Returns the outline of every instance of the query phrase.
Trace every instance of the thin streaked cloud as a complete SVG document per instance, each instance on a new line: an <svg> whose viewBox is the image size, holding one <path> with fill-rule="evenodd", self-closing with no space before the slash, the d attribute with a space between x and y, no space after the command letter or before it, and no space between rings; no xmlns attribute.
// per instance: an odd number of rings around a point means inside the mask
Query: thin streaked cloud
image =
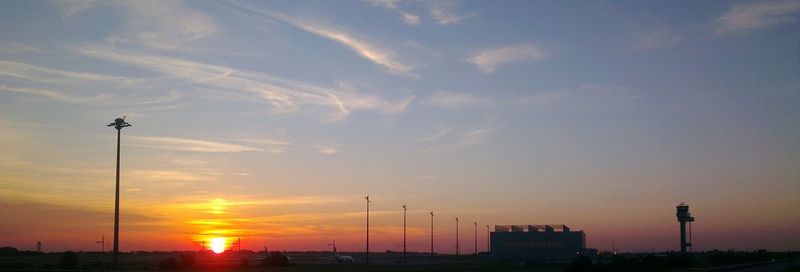
<svg viewBox="0 0 800 272"><path fill-rule="evenodd" d="M59 69L51 68L35 65L20 62L8 61L0 61L0 75L6 76L38 82L56 84L62 85L69 84L86 83L86 81L90 81L125 84L136 83L138 81L135 79L118 76L93 73L80 72L76 72Z"/></svg>
<svg viewBox="0 0 800 272"><path fill-rule="evenodd" d="M29 52L38 53L44 53L44 51L36 47L29 45L17 43L8 43L0 45L0 54L10 54L31 53Z"/></svg>
<svg viewBox="0 0 800 272"><path fill-rule="evenodd" d="M374 42L369 42L364 39L359 38L348 32L332 25L328 25L310 21L305 19L295 18L284 16L279 16L282 20L308 32L339 43L346 46L358 54L374 63L383 66L388 73L415 78L419 76L413 73L415 66L400 59L394 51L385 47L381 46Z"/></svg>
<svg viewBox="0 0 800 272"><path fill-rule="evenodd" d="M453 24L457 24L478 14L477 12L465 13L459 11L460 2L456 1L442 0L444 1L430 1L430 11L431 15L438 24L444 25Z"/></svg>
<svg viewBox="0 0 800 272"><path fill-rule="evenodd" d="M127 145L167 150L181 151L200 152L228 153L233 152L264 151L263 149L251 146L238 144L214 141L183 138L163 137L141 136L128 136L129 139L126 144Z"/></svg>
<svg viewBox="0 0 800 272"><path fill-rule="evenodd" d="M344 119L354 110L375 110L385 113L399 113L404 111L413 97L390 103L377 96L350 90L340 90L330 87L325 87L299 81L281 78L265 73L241 70L155 54L146 54L128 51L123 51L101 46L82 46L73 49L80 54L110 61L129 66L137 67L177 78L181 80L196 84L200 84L227 95L228 98L236 99L250 102L255 101L262 101L271 106L274 113L280 114L297 111L306 106L327 108L326 119L334 121Z"/></svg>
<svg viewBox="0 0 800 272"><path fill-rule="evenodd" d="M375 63L384 67L389 73L413 77L417 77L413 72L415 66L399 59L394 51L377 45L373 43L357 38L351 34L331 26L314 23L308 21L291 19L286 21L310 33L315 34L327 39L338 42L348 47L363 57Z"/></svg>
<svg viewBox="0 0 800 272"><path fill-rule="evenodd" d="M489 99L483 97L461 92L457 92L441 91L435 93L420 103L432 107L451 108L469 106L487 105L490 103Z"/></svg>
<svg viewBox="0 0 800 272"><path fill-rule="evenodd" d="M454 130L450 128L439 128L434 132L425 136L424 136L417 140L417 142L425 143L426 142L433 142L438 140L446 136L451 133Z"/></svg>
<svg viewBox="0 0 800 272"><path fill-rule="evenodd" d="M343 145L339 144L326 144L324 145L314 145L313 148L319 153L325 155L334 155L340 152Z"/></svg>
<svg viewBox="0 0 800 272"><path fill-rule="evenodd" d="M94 96L76 96L62 92L38 88L28 88L0 85L0 91L38 96L53 100L64 102L81 104L84 103L96 103L102 101L106 101L111 98L111 94L102 94Z"/></svg>
<svg viewBox="0 0 800 272"><path fill-rule="evenodd" d="M724 14L717 18L718 25L715 30L715 34L723 34L733 32L749 30L789 23L797 21L800 13L800 1L767 1L765 2L748 2L734 5Z"/></svg>
<svg viewBox="0 0 800 272"><path fill-rule="evenodd" d="M463 129L459 131L452 133L449 131L445 133L438 132L428 137L429 141L422 141L422 143L428 143L430 146L421 152L447 152L471 146L480 145L486 143L489 139L497 130L497 128L493 126L483 126L467 129Z"/></svg>
<svg viewBox="0 0 800 272"><path fill-rule="evenodd" d="M368 3L373 6L385 8L389 10L393 11L397 13L401 16L402 22L408 25L412 26L416 26L420 25L421 21L420 16L416 14L402 10L397 5L403 1L397 0L362 0Z"/></svg>
<svg viewBox="0 0 800 272"><path fill-rule="evenodd" d="M518 44L516 45L484 49L479 51L470 56L467 60L477 66L484 74L490 74L494 72L498 66L518 62L530 62L543 60L552 54L533 44Z"/></svg>

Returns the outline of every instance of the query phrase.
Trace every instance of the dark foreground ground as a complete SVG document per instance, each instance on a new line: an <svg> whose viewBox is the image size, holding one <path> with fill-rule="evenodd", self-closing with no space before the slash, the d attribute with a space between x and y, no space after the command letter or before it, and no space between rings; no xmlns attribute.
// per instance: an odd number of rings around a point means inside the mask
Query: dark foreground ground
<svg viewBox="0 0 800 272"><path fill-rule="evenodd" d="M345 271L365 272L374 271L505 271L513 272L522 271L550 272L571 271L740 271L744 272L795 271L800 272L800 260L793 254L778 253L774 255L754 253L703 253L692 256L688 262L683 258L661 254L626 254L606 256L600 255L569 263L529 264L517 262L492 262L484 255L476 256L430 255L426 254L410 253L405 262L401 253L370 253L370 264L364 264L366 257L363 253L342 253L351 256L356 260L356 264L335 264L329 252L289 252L285 254L292 258L293 265L286 267L264 266L264 252L227 252L219 255L208 252L141 252L120 254L120 268L125 271L274 271L278 272ZM21 252L13 255L0 255L0 271L62 271L71 270L94 271L107 271L110 266L111 257L110 253L87 252L69 253L41 253Z"/></svg>

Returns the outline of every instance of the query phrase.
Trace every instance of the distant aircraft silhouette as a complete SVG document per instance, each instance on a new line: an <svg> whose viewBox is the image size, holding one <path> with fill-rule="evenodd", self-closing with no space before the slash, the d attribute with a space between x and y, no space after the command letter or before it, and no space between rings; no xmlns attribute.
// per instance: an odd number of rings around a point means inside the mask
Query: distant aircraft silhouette
<svg viewBox="0 0 800 272"><path fill-rule="evenodd" d="M326 257L320 258L326 260L331 260L336 261L337 264L350 264L354 263L354 259L352 256L340 255L337 250L336 245L334 239L333 244L327 244L333 246L333 256L331 257Z"/></svg>

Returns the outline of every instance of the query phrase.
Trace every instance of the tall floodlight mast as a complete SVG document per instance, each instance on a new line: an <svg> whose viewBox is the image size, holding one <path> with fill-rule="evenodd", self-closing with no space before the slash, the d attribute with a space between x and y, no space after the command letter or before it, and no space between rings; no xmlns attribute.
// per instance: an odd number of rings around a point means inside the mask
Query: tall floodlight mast
<svg viewBox="0 0 800 272"><path fill-rule="evenodd" d="M369 263L369 252L370 254L369 245L369 212L370 202L369 196L365 196L366 204L366 259L366 263Z"/></svg>
<svg viewBox="0 0 800 272"><path fill-rule="evenodd" d="M477 244L477 222L474 222L474 253L476 257L478 255Z"/></svg>
<svg viewBox="0 0 800 272"><path fill-rule="evenodd" d="M456 246L455 244L456 250L456 257L460 256L459 255L459 219L458 217L455 218L456 224Z"/></svg>
<svg viewBox="0 0 800 272"><path fill-rule="evenodd" d="M491 252L490 243L490 226L488 225L486 225L487 234L487 238L486 242L487 253L490 252Z"/></svg>
<svg viewBox="0 0 800 272"><path fill-rule="evenodd" d="M431 256L435 255L434 254L434 215L433 211L430 212L431 218L431 233L430 231L431 237Z"/></svg>
<svg viewBox="0 0 800 272"><path fill-rule="evenodd" d="M121 129L132 125L125 121L125 117L120 118L116 118L114 122L106 126L110 127L114 127L117 131L117 143L116 166L116 177L115 200L114 234L113 257L113 263L112 267L114 271L118 269L118 259L119 225L119 200L120 178L120 151Z"/></svg>
<svg viewBox="0 0 800 272"><path fill-rule="evenodd" d="M406 220L406 215L407 209L406 204L402 205L403 211L403 263L407 262L407 249L406 230L406 225L407 227Z"/></svg>

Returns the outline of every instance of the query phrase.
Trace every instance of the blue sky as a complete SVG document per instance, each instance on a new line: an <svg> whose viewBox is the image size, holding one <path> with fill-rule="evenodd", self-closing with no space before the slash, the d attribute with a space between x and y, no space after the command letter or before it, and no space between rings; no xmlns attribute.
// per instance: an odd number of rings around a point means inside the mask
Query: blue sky
<svg viewBox="0 0 800 272"><path fill-rule="evenodd" d="M188 248L212 235L238 235L295 249L324 249L328 237L342 237L342 247L359 250L363 195L374 195L378 247L393 248L400 205L408 204L421 251L426 247L427 211L484 224L564 224L587 231L590 247L608 248L612 240L623 250L675 249L674 205L685 200L697 216L695 243L700 249L797 249L800 237L782 235L798 227L800 180L800 36L800 1L694 1L569 2L547 1L273 1L269 2L151 1L20 1L0 3L0 201L6 210L30 210L26 219L46 218L55 210L66 210L92 218L107 216L113 195L113 131L104 125L123 115L134 125L123 132L123 210L138 216L131 230L144 241L128 249ZM107 219L50 238L59 249L94 247L76 242L108 231ZM11 224L4 227L12 245L22 245L55 229ZM226 223L229 229L203 232L211 219ZM230 212L207 214L201 210L225 202ZM161 247L145 242L165 237L175 242ZM305 238L297 238L291 227L304 229Z"/></svg>

